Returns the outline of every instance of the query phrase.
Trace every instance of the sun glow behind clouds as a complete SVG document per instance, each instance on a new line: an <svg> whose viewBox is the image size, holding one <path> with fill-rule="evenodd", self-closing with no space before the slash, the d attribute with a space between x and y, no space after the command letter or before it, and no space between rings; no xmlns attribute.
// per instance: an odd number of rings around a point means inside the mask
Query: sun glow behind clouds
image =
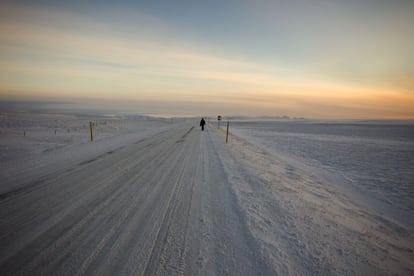
<svg viewBox="0 0 414 276"><path fill-rule="evenodd" d="M295 116L341 118L414 118L414 98L409 84L407 93L407 77L403 78L406 87L355 83L324 76L321 64L316 71L308 71L315 65L280 62L263 62L237 52L218 54L207 45L201 46L181 32L178 27L146 14L126 11L110 13L112 19L108 21L94 13L88 16L49 8L38 8L33 6L3 5L0 14L0 97L9 97L90 98L144 102L168 108L170 102L172 108L179 106L180 111L187 108L189 112L210 114L214 112L253 115L279 115L284 114ZM201 106L195 110L192 105ZM276 57L269 56L270 61ZM215 47L221 42L215 42Z"/></svg>

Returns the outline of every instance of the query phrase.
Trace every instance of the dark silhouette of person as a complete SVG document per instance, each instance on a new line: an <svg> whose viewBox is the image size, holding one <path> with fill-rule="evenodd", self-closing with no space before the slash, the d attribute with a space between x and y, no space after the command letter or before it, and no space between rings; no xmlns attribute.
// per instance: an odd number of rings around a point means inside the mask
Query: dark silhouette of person
<svg viewBox="0 0 414 276"><path fill-rule="evenodd" d="M200 124L202 131L204 131L204 127L206 123L203 117L200 122Z"/></svg>

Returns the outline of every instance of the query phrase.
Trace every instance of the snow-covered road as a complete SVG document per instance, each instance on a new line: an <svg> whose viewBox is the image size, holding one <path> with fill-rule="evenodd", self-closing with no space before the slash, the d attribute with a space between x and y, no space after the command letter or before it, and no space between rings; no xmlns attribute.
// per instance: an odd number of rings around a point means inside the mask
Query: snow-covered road
<svg viewBox="0 0 414 276"><path fill-rule="evenodd" d="M174 127L111 150L58 172L49 171L35 180L30 179L18 189L3 194L0 203L1 236L0 269L2 275L180 275L227 274L240 275L269 274L270 270L263 261L257 244L251 235L241 214L218 155L209 130L202 132L191 124L179 124Z"/></svg>

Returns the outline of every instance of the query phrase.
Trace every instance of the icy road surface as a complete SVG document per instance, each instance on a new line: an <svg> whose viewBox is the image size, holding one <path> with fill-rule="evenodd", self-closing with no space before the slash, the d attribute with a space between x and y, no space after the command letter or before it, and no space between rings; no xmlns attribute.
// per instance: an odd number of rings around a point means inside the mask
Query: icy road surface
<svg viewBox="0 0 414 276"><path fill-rule="evenodd" d="M101 146L95 151L87 152L88 144L83 145L81 157L57 154L38 168L15 174L2 172L0 203L0 275L369 275L414 275L413 232L398 223L354 205L352 201L317 174L304 171L281 158L257 147L242 138L231 135L230 144L226 146L223 131L209 125L203 133L195 122L159 126L147 131L132 133L120 143L98 142Z"/></svg>
<svg viewBox="0 0 414 276"><path fill-rule="evenodd" d="M152 136L138 140L75 165L57 173L51 171L35 180L28 180L23 187L3 194L0 201L1 237L0 271L2 275L161 275L236 274L241 275L270 274L269 268L263 260L258 244L254 241L238 208L235 196L231 190L211 136L207 131L203 133L192 125L184 124Z"/></svg>

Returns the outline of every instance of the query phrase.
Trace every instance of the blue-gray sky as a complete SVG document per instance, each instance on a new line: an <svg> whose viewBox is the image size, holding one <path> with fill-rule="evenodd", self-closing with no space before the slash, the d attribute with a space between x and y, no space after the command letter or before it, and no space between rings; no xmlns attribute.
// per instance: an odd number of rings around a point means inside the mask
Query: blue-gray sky
<svg viewBox="0 0 414 276"><path fill-rule="evenodd" d="M375 1L303 0L281 1L262 0L254 1L86 1L3 1L0 6L0 98L52 99L89 98L146 103L165 107L170 103L179 103L181 112L194 112L193 104L205 103L200 111L207 113L225 113L253 115L281 115L329 118L414 118L414 38L414 1Z"/></svg>

